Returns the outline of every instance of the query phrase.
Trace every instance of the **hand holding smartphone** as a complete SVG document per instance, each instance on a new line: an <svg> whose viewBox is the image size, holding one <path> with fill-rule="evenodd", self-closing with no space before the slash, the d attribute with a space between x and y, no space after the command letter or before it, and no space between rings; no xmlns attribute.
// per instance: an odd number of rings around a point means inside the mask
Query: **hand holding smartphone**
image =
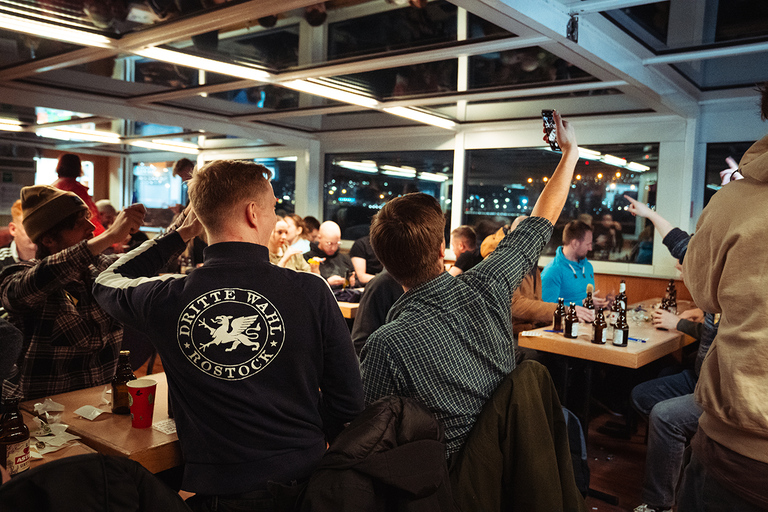
<svg viewBox="0 0 768 512"><path fill-rule="evenodd" d="M557 137L556 126L553 114L554 110L542 110L542 116L545 135L544 139L550 146L553 151L560 151L561 149L557 142Z"/></svg>

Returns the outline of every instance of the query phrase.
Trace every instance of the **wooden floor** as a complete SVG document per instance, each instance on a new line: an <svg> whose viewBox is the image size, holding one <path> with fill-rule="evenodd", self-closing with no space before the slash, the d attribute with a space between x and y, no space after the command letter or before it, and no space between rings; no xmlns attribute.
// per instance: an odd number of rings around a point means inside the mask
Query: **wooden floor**
<svg viewBox="0 0 768 512"><path fill-rule="evenodd" d="M618 505L612 505L594 497L587 497L587 511L620 512L631 511L641 503L640 494L642 485L646 450L645 438L646 423L641 421L637 432L629 439L619 439L600 433L597 429L609 421L622 422L624 418L605 413L591 419L587 441L587 451L589 459L591 488L618 497Z"/></svg>

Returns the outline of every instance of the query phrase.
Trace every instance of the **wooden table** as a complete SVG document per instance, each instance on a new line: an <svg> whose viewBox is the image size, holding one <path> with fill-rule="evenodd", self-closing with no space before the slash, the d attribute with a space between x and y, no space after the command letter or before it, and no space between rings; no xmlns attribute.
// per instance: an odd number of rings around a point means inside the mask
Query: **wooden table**
<svg viewBox="0 0 768 512"><path fill-rule="evenodd" d="M354 319L360 303L344 302L339 301L338 304L345 319Z"/></svg>
<svg viewBox="0 0 768 512"><path fill-rule="evenodd" d="M179 466L183 463L177 434L166 434L152 428L142 429L132 428L130 415L117 415L107 411L92 421L76 415L74 411L84 405L100 406L105 385L51 396L50 399L65 406L61 421L69 426L67 431L80 437L80 442L100 453L127 457L140 463L153 473ZM167 406L167 382L165 372L146 376L157 381L157 395L153 419L154 423L168 419ZM23 402L20 406L23 411L34 412L34 404L43 401L39 399ZM106 411L110 410L108 404L99 407Z"/></svg>
<svg viewBox="0 0 768 512"><path fill-rule="evenodd" d="M575 403L580 403L574 411L587 432L592 383L592 367L594 363L601 363L634 369L637 369L666 355L678 352L686 345L696 340L679 332L659 330L653 327L650 321L638 324L630 319L631 315L628 312L629 334L630 338L644 338L646 342L630 341L626 347L613 346L610 340L604 345L591 343L591 324L579 324L579 336L575 339L565 338L562 333L550 332L551 326L528 331L517 336L519 346L564 356L571 362L565 362L562 387L558 391L562 404L569 408ZM576 391L577 397L572 403L569 399L569 390L573 382L570 368L572 364L583 369L584 375L583 381L585 388L582 393ZM659 299L651 299L631 305L630 311L641 305L651 317L652 306L659 303ZM689 308L693 305L685 302L677 303L681 312ZM633 424L626 427L633 428Z"/></svg>

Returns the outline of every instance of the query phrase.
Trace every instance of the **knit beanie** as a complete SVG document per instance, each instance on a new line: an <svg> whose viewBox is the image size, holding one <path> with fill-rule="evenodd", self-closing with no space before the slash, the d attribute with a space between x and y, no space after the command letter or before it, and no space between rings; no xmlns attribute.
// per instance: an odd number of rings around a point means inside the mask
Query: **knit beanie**
<svg viewBox="0 0 768 512"><path fill-rule="evenodd" d="M23 214L23 226L27 234L32 241L37 243L40 236L70 215L79 211L88 209L84 202L76 194L46 185L36 185L22 188L21 193L21 202Z"/></svg>

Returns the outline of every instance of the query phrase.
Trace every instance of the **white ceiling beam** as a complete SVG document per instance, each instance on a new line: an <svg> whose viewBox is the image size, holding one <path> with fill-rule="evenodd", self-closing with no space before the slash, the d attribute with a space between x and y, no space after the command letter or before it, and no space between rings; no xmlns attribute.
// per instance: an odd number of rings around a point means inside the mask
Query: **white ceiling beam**
<svg viewBox="0 0 768 512"><path fill-rule="evenodd" d="M94 114L163 125L180 126L190 130L203 129L210 132L252 139L259 139L280 144L295 145L304 147L309 139L314 139L313 135L297 130L260 124L252 122L235 121L226 116L161 105L134 105L123 99L30 84L20 84L12 82L3 86L3 101L12 104L33 107L41 106L82 112L87 111Z"/></svg>
<svg viewBox="0 0 768 512"><path fill-rule="evenodd" d="M455 44L441 48L414 52L403 54L371 58L357 61L323 65L291 72L281 73L276 76L277 83L297 79L305 79L321 77L328 77L379 70L412 65L428 62L435 62L443 60L452 60L462 56L480 55L536 46L549 42L549 38L541 36L525 38L515 37L498 40Z"/></svg>
<svg viewBox="0 0 768 512"><path fill-rule="evenodd" d="M602 12L612 10L659 2L657 0L587 0L575 3L569 5L571 14L582 14Z"/></svg>
<svg viewBox="0 0 768 512"><path fill-rule="evenodd" d="M129 103L136 104L160 103L209 93L214 93L253 87L264 83L251 80L239 80L220 84L208 84L200 86L185 88L171 91L156 93L134 96L128 99Z"/></svg>
<svg viewBox="0 0 768 512"><path fill-rule="evenodd" d="M95 48L83 48L63 54L34 60L15 66L0 71L0 82L12 80L41 73L52 70L65 68L110 57L114 55L117 51L111 49Z"/></svg>
<svg viewBox="0 0 768 512"><path fill-rule="evenodd" d="M647 66L652 65L667 64L681 62L696 61L740 55L764 52L768 51L768 42L757 43L708 49L687 51L671 53L643 59L642 63Z"/></svg>
<svg viewBox="0 0 768 512"><path fill-rule="evenodd" d="M68 120L46 123L40 124L36 124L32 127L35 129L59 127L60 126L68 126L89 123L102 123L115 121L115 119L111 117L93 116L78 118L73 118Z"/></svg>

